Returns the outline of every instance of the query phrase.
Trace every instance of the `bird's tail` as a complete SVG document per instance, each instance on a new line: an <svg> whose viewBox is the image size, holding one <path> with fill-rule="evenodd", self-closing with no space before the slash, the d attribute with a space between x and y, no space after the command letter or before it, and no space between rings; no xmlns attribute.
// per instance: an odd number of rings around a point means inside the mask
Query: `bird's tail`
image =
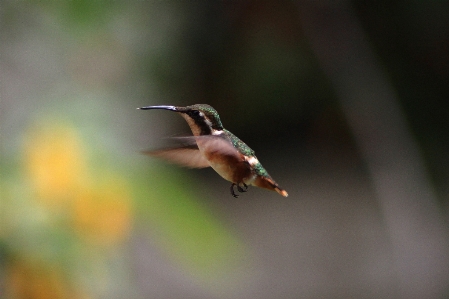
<svg viewBox="0 0 449 299"><path fill-rule="evenodd" d="M281 195L285 197L289 196L288 195L287 191L281 188L272 178L266 177L257 177L253 184L258 187L267 189L275 191Z"/></svg>

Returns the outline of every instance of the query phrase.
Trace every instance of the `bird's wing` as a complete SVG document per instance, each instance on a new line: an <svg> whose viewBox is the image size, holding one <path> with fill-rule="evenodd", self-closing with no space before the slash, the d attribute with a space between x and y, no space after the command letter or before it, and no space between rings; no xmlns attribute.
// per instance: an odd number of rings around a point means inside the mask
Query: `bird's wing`
<svg viewBox="0 0 449 299"><path fill-rule="evenodd" d="M210 154L217 153L224 156L233 157L238 160L242 159L241 155L238 151L227 138L223 136L205 135L200 136L171 137L170 140L174 140L183 144L176 147L151 151L143 151L144 154L164 159L166 161L190 168L201 168L210 167L208 160L198 148L198 142L204 150L205 150Z"/></svg>
<svg viewBox="0 0 449 299"><path fill-rule="evenodd" d="M143 151L144 154L163 159L169 162L177 164L184 167L193 168L201 168L210 167L210 166L207 160L199 150L197 146L188 145L190 146L186 146L150 151Z"/></svg>
<svg viewBox="0 0 449 299"><path fill-rule="evenodd" d="M241 155L237 149L233 146L230 140L228 140L226 136L222 135L202 135L200 136L194 136L176 137L170 138L181 142L186 143L190 146L197 146L197 143L201 145L202 149L206 150L209 153L219 153L220 155L240 157Z"/></svg>

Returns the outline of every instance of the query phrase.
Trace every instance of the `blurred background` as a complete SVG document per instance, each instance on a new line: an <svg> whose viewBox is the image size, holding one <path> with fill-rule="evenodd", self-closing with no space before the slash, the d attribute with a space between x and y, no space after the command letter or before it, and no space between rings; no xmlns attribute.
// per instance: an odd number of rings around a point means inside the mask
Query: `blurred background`
<svg viewBox="0 0 449 299"><path fill-rule="evenodd" d="M0 298L392 298L449 298L449 240L448 229L449 177L449 3L444 1L166 1L27 1L5 0L0 2L0 102L1 150L0 173ZM142 150L164 147L164 137L190 132L183 118L166 111L140 111L135 108L147 105L188 105L205 102L216 108L225 127L250 145L275 180L290 193L288 198L254 187L236 199L229 194L229 185L211 169L184 170L138 153Z"/></svg>

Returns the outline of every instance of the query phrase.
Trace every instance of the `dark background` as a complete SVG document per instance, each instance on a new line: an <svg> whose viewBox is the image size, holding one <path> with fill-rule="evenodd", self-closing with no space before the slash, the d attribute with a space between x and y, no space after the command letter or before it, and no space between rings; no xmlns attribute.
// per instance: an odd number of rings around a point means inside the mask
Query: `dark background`
<svg viewBox="0 0 449 299"><path fill-rule="evenodd" d="M449 3L438 1L72 1L1 1L0 6L0 113L1 137L0 260L0 297L10 298L445 298L449 296L448 216L449 148ZM253 187L236 199L229 195L229 184L210 169L196 170L183 169L139 154L140 150L164 147L164 137L190 132L183 118L167 111L139 111L134 108L149 105L189 105L207 102L219 112L223 125L255 150L259 159L278 183L290 193L288 198Z"/></svg>

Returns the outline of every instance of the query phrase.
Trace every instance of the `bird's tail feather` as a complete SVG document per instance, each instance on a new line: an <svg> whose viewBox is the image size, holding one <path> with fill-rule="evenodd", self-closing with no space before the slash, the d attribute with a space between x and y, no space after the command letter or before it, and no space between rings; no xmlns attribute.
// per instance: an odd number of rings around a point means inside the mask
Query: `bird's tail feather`
<svg viewBox="0 0 449 299"><path fill-rule="evenodd" d="M255 180L254 185L258 187L267 189L275 191L281 195L285 197L289 196L288 195L287 191L283 189L272 179L268 177L259 177Z"/></svg>

